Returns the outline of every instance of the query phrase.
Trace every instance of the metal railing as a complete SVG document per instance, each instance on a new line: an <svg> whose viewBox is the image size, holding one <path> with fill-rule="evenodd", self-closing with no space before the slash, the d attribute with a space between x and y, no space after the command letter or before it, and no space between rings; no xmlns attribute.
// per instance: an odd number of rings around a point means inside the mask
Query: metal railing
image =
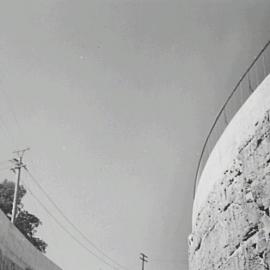
<svg viewBox="0 0 270 270"><path fill-rule="evenodd" d="M196 170L193 192L193 199L195 196L196 190L200 176L209 156L217 141L233 117L247 99L253 92L257 87L270 72L270 41L265 45L242 76L234 88L217 115L206 138L201 152Z"/></svg>

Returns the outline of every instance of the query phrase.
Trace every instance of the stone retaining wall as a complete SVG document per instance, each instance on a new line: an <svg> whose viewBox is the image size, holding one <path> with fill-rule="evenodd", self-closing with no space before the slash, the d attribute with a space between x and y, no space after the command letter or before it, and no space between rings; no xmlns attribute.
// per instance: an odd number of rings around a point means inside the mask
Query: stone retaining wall
<svg viewBox="0 0 270 270"><path fill-rule="evenodd" d="M253 270L270 269L270 213L269 209L270 205L270 114L268 110L263 118L258 122L254 123L255 132L247 138L243 142L238 149L238 153L232 161L231 165L223 174L220 180L215 183L211 191L208 195L207 200L201 208L193 225L193 232L189 238L189 261L191 270L212 270L222 269Z"/></svg>

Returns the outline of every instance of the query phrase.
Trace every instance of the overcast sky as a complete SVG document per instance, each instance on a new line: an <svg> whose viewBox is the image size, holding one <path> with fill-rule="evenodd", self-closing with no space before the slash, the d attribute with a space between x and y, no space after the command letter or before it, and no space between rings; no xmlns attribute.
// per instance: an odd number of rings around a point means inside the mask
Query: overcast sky
<svg viewBox="0 0 270 270"><path fill-rule="evenodd" d="M0 119L1 160L11 159L13 150L27 146L32 148L24 157L29 169L58 205L82 232L107 254L131 270L140 269L139 253L144 252L150 257L146 270L187 270L187 237L191 230L192 190L196 165L203 141L218 110L247 66L270 37L270 2L266 0L204 0L193 1L115 0L80 0L72 1L56 0L2 1L0 8ZM111 269L85 251L59 228L43 209L28 194L24 205L44 222L39 234L49 243L47 256L65 270L104 270ZM23 180L56 217L60 219L53 207L24 173ZM1 177L15 178L1 169L7 166L2 164L0 170Z"/></svg>

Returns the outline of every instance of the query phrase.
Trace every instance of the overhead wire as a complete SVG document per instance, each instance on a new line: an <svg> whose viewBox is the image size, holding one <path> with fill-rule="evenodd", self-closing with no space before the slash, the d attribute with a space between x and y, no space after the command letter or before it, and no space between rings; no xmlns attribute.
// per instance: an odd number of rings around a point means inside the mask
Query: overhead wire
<svg viewBox="0 0 270 270"><path fill-rule="evenodd" d="M37 185L47 198L57 210L64 219L80 236L98 252L105 258L115 265L112 265L106 261L101 257L97 255L93 252L86 246L82 243L59 222L54 216L50 214L50 215L59 226L75 241L94 256L100 260L107 265L115 269L116 267L121 269L128 270L128 269L109 256L94 243L83 233L77 228L74 224L63 212L57 205L35 178L27 168L25 168L28 173L30 177ZM20 130L22 135L26 135L22 131L22 129L20 125L15 112L8 96L4 89L0 88L0 90L4 96L9 106L10 111L18 130ZM2 118L0 116L0 122L5 130L10 140L12 137L15 144L14 136L9 131ZM36 199L48 214L50 213L48 209L45 206L29 189L29 193ZM4 168L0 171L10 169L10 167Z"/></svg>
<svg viewBox="0 0 270 270"><path fill-rule="evenodd" d="M78 229L76 225L68 218L54 201L51 197L39 183L35 177L33 175L28 169L27 166L25 169L29 175L32 180L38 187L43 193L46 197L57 210L59 213L64 219L80 236L97 251L101 254L107 259L109 260L114 264L118 266L117 268L128 270L127 268L116 261L109 256L94 243L83 233L82 233L80 229Z"/></svg>
<svg viewBox="0 0 270 270"><path fill-rule="evenodd" d="M91 250L83 243L79 240L63 225L62 224L51 212L41 201L32 191L27 184L24 183L25 186L31 195L45 211L54 221L62 230L66 233L80 246L93 256L108 266L113 269L119 269L106 261L102 258L96 254Z"/></svg>
<svg viewBox="0 0 270 270"><path fill-rule="evenodd" d="M38 193L34 193L32 187L30 189L29 182L29 177L27 174L26 177L22 177L21 180L21 184L25 189L27 192L29 202L31 202L31 205L28 204L27 207L30 212L39 217L41 215L41 211L43 211L46 216L46 226L42 227L46 230L46 237L45 242L49 241L46 250L46 253L50 253L52 254L57 253L61 248L62 250L62 241L58 241L59 231L57 224L55 226L54 220L51 220L51 218L33 196L32 193L36 194ZM57 262L59 266L63 269L63 267L61 267L61 263L60 258ZM42 237L43 233L40 235L38 231L34 231L36 232L38 237ZM39 225L44 225L43 220L41 220L41 224ZM42 215L42 219L44 218ZM39 197L38 195L35 196Z"/></svg>

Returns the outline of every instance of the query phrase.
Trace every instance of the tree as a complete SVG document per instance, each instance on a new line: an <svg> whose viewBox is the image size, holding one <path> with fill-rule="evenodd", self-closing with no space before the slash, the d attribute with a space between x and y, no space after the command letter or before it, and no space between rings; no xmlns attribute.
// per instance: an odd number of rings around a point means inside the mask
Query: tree
<svg viewBox="0 0 270 270"><path fill-rule="evenodd" d="M38 227L42 224L39 218L25 210L22 203L22 199L27 192L25 188L20 184L18 191L18 200L17 215L15 221L15 225L21 232L37 249L43 253L46 253L47 244L41 239L35 236ZM5 214L10 220L11 218L13 201L15 185L12 181L4 180L0 185L0 208Z"/></svg>

